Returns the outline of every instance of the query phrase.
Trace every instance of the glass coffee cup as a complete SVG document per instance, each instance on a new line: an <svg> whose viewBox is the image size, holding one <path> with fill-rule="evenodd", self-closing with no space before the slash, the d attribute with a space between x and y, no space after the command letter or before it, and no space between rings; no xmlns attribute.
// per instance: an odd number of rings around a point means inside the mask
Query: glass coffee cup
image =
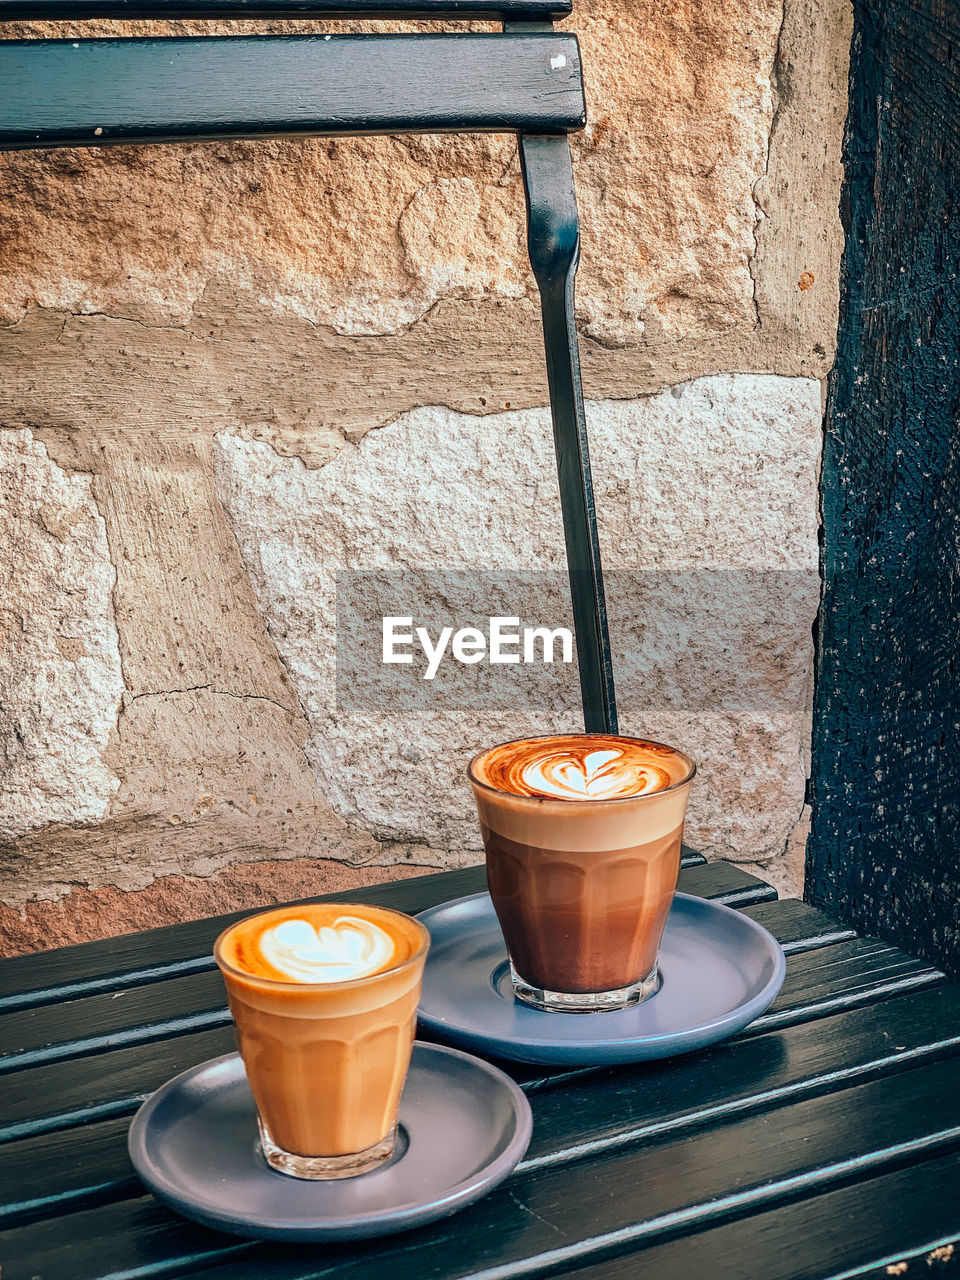
<svg viewBox="0 0 960 1280"><path fill-rule="evenodd" d="M429 935L419 922L399 912L361 904L320 903L274 909L242 920L221 933L213 952L225 982L239 1050L257 1108L262 1150L270 1167L294 1177L321 1180L353 1177L376 1167L391 1157L396 1142L398 1105L409 1065Z"/></svg>
<svg viewBox="0 0 960 1280"><path fill-rule="evenodd" d="M477 804L486 858L488 887L508 950L514 990L520 999L544 1011L580 1013L626 1008L649 997L659 988L658 950L678 880L686 803L697 766L683 751L645 739L599 734L570 734L521 739L489 748L473 758L467 771Z"/></svg>

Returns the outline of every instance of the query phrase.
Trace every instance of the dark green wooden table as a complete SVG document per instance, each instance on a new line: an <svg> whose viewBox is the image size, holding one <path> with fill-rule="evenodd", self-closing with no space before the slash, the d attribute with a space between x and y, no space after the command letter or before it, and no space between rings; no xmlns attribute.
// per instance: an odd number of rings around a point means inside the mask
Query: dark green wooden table
<svg viewBox="0 0 960 1280"><path fill-rule="evenodd" d="M556 1071L508 1065L530 1097L536 1125L528 1155L506 1184L476 1206L428 1228L359 1246L263 1246L214 1233L180 1219L144 1192L128 1162L125 1143L129 1117L147 1094L174 1073L232 1048L232 1033L210 947L228 916L0 962L0 1264L2 1280L76 1280L203 1275L212 1280L362 1280L498 1280L518 1276L573 1275L588 1280L820 1280L857 1275L932 1277L960 1270L960 1156L960 991L934 968L874 939L860 937L799 900L778 901L771 887L729 865L687 856L680 888L739 907L775 933L788 955L786 984L771 1010L735 1040L695 1055L633 1067ZM475 867L340 895L414 911L483 888L483 870Z"/></svg>

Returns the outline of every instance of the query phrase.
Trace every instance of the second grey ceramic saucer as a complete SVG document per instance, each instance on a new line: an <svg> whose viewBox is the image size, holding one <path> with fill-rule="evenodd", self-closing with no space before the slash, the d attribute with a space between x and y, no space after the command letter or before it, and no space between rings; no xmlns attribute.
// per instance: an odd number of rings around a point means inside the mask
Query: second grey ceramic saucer
<svg viewBox="0 0 960 1280"><path fill-rule="evenodd" d="M577 1065L632 1062L665 1057L705 1047L736 1033L767 1009L779 991L785 975L785 955L775 938L749 917L722 905L690 895L676 893L663 937L659 960L662 983L658 992L642 1003L624 1010L584 1014L543 1012L514 997L503 939L489 894L483 893L444 903L418 915L432 936L419 1012L420 1024L439 1037L491 1055L540 1064Z"/></svg>
<svg viewBox="0 0 960 1280"><path fill-rule="evenodd" d="M150 1191L184 1216L220 1230L252 1238L286 1240L344 1240L384 1235L432 1222L470 1204L498 1185L513 1169L529 1145L532 1123L529 1104L517 1085L495 1067L458 1050L416 1042L400 1108L397 1153L383 1166L354 1178L332 1181L304 1181L270 1169L260 1151L254 1104L240 1057L234 1053L202 1063L167 1082L142 1105L130 1126L128 1147L135 1169Z"/></svg>

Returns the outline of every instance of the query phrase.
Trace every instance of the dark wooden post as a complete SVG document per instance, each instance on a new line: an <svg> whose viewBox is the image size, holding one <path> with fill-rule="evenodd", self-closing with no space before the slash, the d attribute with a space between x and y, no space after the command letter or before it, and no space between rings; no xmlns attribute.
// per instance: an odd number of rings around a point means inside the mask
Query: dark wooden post
<svg viewBox="0 0 960 1280"><path fill-rule="evenodd" d="M845 147L846 179L842 206L846 235L838 358L830 381L822 487L824 530L824 602L820 622L813 753L813 826L808 855L808 898L850 921L960 973L960 9L954 0L855 0L850 110Z"/></svg>

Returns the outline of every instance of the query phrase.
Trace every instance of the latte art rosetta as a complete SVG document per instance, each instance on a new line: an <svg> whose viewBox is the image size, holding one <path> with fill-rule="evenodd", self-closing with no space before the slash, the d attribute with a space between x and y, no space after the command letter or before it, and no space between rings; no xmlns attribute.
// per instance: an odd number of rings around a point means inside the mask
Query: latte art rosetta
<svg viewBox="0 0 960 1280"><path fill-rule="evenodd" d="M522 740L489 749L473 762L472 773L477 780L508 794L575 801L606 800L641 796L666 790L689 776L690 762L680 753L654 742L611 735L570 735Z"/></svg>
<svg viewBox="0 0 960 1280"><path fill-rule="evenodd" d="M260 950L267 963L289 980L311 983L335 983L361 978L383 969L393 957L395 945L389 934L371 921L343 915L330 924L316 926L305 919L289 918L264 931L260 939Z"/></svg>

